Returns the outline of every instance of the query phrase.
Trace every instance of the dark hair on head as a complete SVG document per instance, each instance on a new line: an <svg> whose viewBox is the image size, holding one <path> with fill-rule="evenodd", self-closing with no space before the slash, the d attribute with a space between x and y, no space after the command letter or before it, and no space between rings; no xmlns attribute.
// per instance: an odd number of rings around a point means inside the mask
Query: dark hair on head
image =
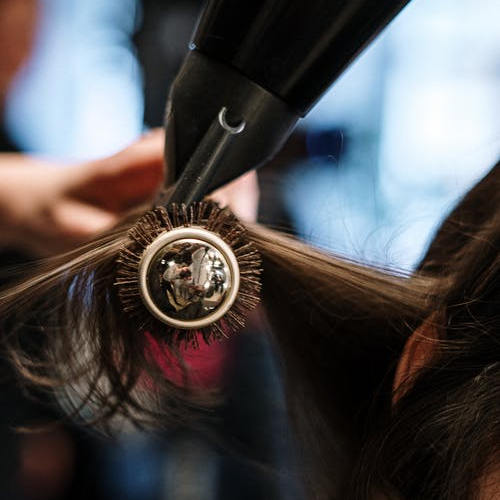
<svg viewBox="0 0 500 500"><path fill-rule="evenodd" d="M476 500L481 478L498 464L500 414L499 283L500 205L499 194L500 165L496 166L463 200L442 225L418 271L412 275L369 266L336 257L258 224L247 224L248 235L263 259L263 301L285 374L289 411L299 439L305 479L314 499ZM48 262L34 277L4 291L0 296L4 348L25 384L55 390L76 415L102 425L116 421L166 425L202 415L201 409L214 402L214 394L192 389L186 369L182 385L166 379L147 335L133 327L123 314L113 285L117 251L126 240L127 231L138 218L134 213L117 228L78 251ZM418 326L430 317L439 332L431 356L396 398L393 387L395 371L407 341ZM182 367L182 353L162 345L161 339L152 339L171 363Z"/></svg>
<svg viewBox="0 0 500 500"><path fill-rule="evenodd" d="M438 337L431 357L419 371L388 414L369 430L355 476L356 494L354 498L367 499L375 489L385 491L389 499L391 490L396 490L400 498L408 500L465 500L498 498L500 491L500 331L500 163L473 188L468 192L442 224L419 267L419 273L437 278L432 308L435 312L432 317ZM495 496L483 496L484 482L497 481Z"/></svg>

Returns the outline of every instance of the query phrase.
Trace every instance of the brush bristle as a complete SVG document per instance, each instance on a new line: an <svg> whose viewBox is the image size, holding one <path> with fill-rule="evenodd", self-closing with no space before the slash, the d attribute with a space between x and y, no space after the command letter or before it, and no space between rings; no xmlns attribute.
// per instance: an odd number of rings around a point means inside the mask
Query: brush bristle
<svg viewBox="0 0 500 500"><path fill-rule="evenodd" d="M213 202L198 202L188 206L172 204L168 209L157 207L143 215L129 231L129 241L121 250L117 259L117 264L115 285L125 314L133 321L138 331L147 331L161 338L168 344L173 346L188 345L197 347L200 337L208 344L215 340L221 340L244 326L246 317L250 311L256 307L260 300L260 290L261 258L253 244L249 241L246 229L228 209L222 209ZM191 226L201 227L219 235L232 249L238 262L240 274L240 285L237 297L230 310L219 320L206 327L194 330L181 329L169 326L154 317L143 304L139 289L139 267L144 251L158 236L175 228Z"/></svg>

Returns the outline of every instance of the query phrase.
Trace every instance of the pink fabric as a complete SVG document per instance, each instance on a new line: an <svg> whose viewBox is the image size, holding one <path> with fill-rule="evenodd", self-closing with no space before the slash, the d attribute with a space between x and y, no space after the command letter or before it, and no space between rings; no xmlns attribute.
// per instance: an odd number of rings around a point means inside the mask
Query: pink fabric
<svg viewBox="0 0 500 500"><path fill-rule="evenodd" d="M209 346L204 342L202 335L198 333L199 341L199 347L182 347L178 350L183 360L178 359L166 345L152 336L149 332L145 332L149 349L153 358L168 379L179 386L187 386L195 388L216 388L223 384L228 362L230 347L230 341L214 342Z"/></svg>

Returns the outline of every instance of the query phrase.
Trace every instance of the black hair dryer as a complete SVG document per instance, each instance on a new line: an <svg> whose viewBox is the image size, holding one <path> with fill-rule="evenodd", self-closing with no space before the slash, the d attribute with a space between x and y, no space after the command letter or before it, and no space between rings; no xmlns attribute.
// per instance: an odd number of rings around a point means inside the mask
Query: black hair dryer
<svg viewBox="0 0 500 500"><path fill-rule="evenodd" d="M185 61L171 88L167 107L166 130L166 160L173 177L170 181L180 180L170 201L187 203L201 199L205 194L272 158L290 135L297 121L306 114L329 86L359 53L397 14L410 0L210 0L202 13Z"/></svg>

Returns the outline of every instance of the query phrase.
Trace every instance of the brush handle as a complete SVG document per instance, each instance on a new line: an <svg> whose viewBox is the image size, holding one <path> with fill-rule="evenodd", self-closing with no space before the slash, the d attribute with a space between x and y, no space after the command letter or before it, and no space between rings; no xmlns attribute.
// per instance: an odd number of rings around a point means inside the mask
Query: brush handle
<svg viewBox="0 0 500 500"><path fill-rule="evenodd" d="M212 0L208 4L200 20L193 39L193 46L213 58L235 68L254 82L280 98L301 116L305 115L330 85L378 32L382 30L410 0Z"/></svg>

